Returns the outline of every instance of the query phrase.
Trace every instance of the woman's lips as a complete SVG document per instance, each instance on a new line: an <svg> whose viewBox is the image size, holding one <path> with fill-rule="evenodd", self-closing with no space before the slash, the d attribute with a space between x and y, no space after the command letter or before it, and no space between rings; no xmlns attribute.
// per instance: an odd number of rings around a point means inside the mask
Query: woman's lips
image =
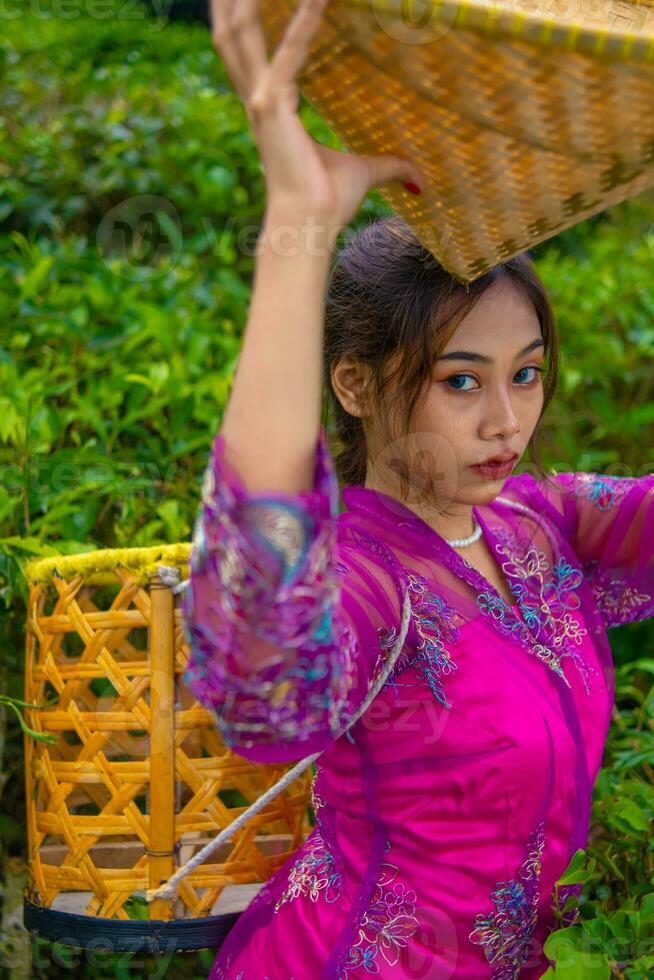
<svg viewBox="0 0 654 980"><path fill-rule="evenodd" d="M517 461L517 457L515 457L503 463L490 463L473 465L471 468L484 478L494 480L508 476Z"/></svg>

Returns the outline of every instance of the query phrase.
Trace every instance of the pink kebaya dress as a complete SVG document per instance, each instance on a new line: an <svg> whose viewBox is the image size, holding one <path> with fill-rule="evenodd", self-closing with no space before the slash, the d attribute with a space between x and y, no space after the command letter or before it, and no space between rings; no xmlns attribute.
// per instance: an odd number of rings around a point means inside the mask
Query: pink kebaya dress
<svg viewBox="0 0 654 980"><path fill-rule="evenodd" d="M191 653L184 679L200 701L212 710L225 742L239 755L259 763L290 762L320 751L312 798L317 823L301 848L268 880L232 928L214 960L210 980L360 980L371 977L480 980L540 977L549 965L541 947L554 927L552 888L576 849L587 845L592 787L600 767L613 703L615 677L606 629L654 615L654 476L620 478L576 471L552 477L553 487L527 474L509 476L495 500L473 510L516 598L512 605L425 521L389 496L355 484L340 492L324 428L318 438L313 489L295 494L250 493L224 455L224 436L217 434L205 475L183 612ZM404 598L410 596L410 625L401 654L377 697L349 731L344 731L381 670L400 628Z"/></svg>

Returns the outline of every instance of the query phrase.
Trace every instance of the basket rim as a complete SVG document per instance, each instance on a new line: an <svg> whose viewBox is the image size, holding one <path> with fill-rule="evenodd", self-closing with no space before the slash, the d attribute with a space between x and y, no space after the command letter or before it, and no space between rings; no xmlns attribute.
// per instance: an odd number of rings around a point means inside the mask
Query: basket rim
<svg viewBox="0 0 654 980"><path fill-rule="evenodd" d="M158 564L168 564L182 569L188 565L192 548L192 541L143 547L123 548L103 548L71 554L50 555L31 559L22 566L22 573L30 586L50 583L55 576L68 580L78 575L86 576L111 572L119 566L148 575L156 574Z"/></svg>
<svg viewBox="0 0 654 980"><path fill-rule="evenodd" d="M567 20L565 14L553 16L521 8L521 0L460 0L424 0L422 8L434 21L444 22L451 28L459 28L480 33L489 38L523 41L539 48L560 47L570 51L608 57L629 62L654 62L654 23L651 30L621 30L606 22L602 25L584 20L576 10ZM385 14L402 16L403 0L343 0L345 7L365 11L377 18ZM625 4L646 14L654 10L654 0L620 0ZM332 28L338 30L338 23L332 23ZM288 0L284 0L284 6L288 8Z"/></svg>

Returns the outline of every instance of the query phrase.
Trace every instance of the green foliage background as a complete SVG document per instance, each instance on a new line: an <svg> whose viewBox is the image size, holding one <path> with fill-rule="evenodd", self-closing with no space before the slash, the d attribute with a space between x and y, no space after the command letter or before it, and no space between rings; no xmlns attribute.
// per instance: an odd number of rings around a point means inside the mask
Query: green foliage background
<svg viewBox="0 0 654 980"><path fill-rule="evenodd" d="M17 17L5 18L0 48L0 592L1 694L18 700L23 696L25 587L20 564L35 555L189 540L199 497L200 479L229 391L248 308L256 237L265 205L262 172L244 113L203 26L147 15L141 6L115 2L110 16L102 16L90 0L68 19L40 3L38 15L16 0ZM653 472L654 196L650 192L607 212L532 250L557 312L563 359L559 396L549 413L551 442L545 462L559 471L577 469L635 476ZM653 625L649 621L610 632L617 668L617 703L601 775L594 790L593 829L588 855L571 876L584 882L580 923L552 936L553 977L642 977L654 974L654 864L651 823L654 816ZM4 862L25 857L21 727L15 710L0 703L0 825ZM155 219L139 228L136 242L105 241L108 220L144 194ZM173 976L207 976L213 956L207 951L171 959ZM341 145L308 104L302 104L303 119L317 140ZM352 227L390 212L379 195L370 194ZM78 960L79 974L116 976L144 969L115 962L103 971ZM58 975L53 965L37 975Z"/></svg>

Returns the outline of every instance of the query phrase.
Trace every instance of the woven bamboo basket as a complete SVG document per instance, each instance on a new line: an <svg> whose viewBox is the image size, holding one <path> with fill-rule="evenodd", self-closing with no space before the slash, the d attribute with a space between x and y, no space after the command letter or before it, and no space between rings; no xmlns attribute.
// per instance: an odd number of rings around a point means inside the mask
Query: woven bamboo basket
<svg viewBox="0 0 654 980"><path fill-rule="evenodd" d="M52 745L25 735L25 769L30 876L24 897L24 926L42 937L80 948L100 944L112 950L217 948L255 893L310 834L311 769L301 775L187 877L174 900L143 901L145 893L165 881L291 769L290 765L256 765L230 751L221 739L213 713L196 701L181 678L189 656L178 593L157 574L160 564L177 570L187 579L190 543L143 549L108 550L36 560L26 566L29 594L26 630L25 701L44 706L25 709L29 728L53 737Z"/></svg>
<svg viewBox="0 0 654 980"><path fill-rule="evenodd" d="M424 246L461 282L471 282L493 266L654 185L654 0L360 0L329 0L298 81L299 88L350 151L362 154L390 153L415 160L425 178L418 198L394 182L379 189L386 200L412 227ZM261 20L270 54L277 47L299 0L261 0Z"/></svg>

